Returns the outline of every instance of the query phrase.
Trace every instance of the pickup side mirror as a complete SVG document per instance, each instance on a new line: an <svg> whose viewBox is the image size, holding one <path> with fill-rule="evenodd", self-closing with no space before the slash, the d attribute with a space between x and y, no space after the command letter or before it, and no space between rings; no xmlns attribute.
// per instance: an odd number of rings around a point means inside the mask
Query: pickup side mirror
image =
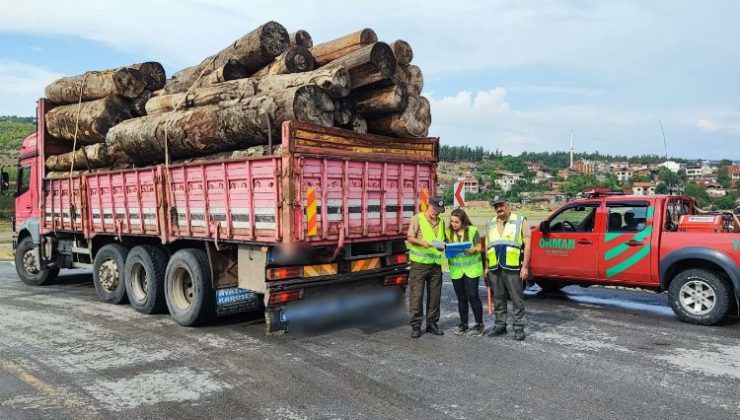
<svg viewBox="0 0 740 420"><path fill-rule="evenodd" d="M6 192L5 191L9 190L10 185L8 172L3 171L1 166L0 168L0 194L4 194Z"/></svg>
<svg viewBox="0 0 740 420"><path fill-rule="evenodd" d="M551 231L550 226L550 222L547 220L545 220L541 222L539 226L540 227L540 231L544 234L549 234Z"/></svg>

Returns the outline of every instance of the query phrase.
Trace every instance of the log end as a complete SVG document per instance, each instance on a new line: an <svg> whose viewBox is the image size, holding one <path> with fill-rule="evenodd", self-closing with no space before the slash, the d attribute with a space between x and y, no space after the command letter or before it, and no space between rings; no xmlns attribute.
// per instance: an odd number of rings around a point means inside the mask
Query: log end
<svg viewBox="0 0 740 420"><path fill-rule="evenodd" d="M392 77L396 70L397 65L397 61L392 49L389 45L383 42L376 42L373 46L370 52L370 59L373 64L379 71L382 77L387 79Z"/></svg>
<svg viewBox="0 0 740 420"><path fill-rule="evenodd" d="M227 81L239 79L248 77L249 73L246 67L239 61L235 59L230 59L219 69L221 74L217 75L218 81Z"/></svg>
<svg viewBox="0 0 740 420"><path fill-rule="evenodd" d="M366 45L378 42L378 37L374 30L367 28L363 28L359 33L359 43L362 45Z"/></svg>
<svg viewBox="0 0 740 420"><path fill-rule="evenodd" d="M274 58L281 54L289 47L290 43L289 35L286 29L279 22L271 21L262 25L259 38L262 53L265 57Z"/></svg>
<svg viewBox="0 0 740 420"><path fill-rule="evenodd" d="M164 67L158 62L145 62L131 66L140 72L144 78L147 90L152 91L158 90L164 87L166 79L166 75Z"/></svg>
<svg viewBox="0 0 740 420"><path fill-rule="evenodd" d="M123 97L134 98L140 95L146 87L146 82L143 75L140 71L133 68L122 68L115 72L113 76L113 81L117 88L117 93Z"/></svg>
<svg viewBox="0 0 740 420"><path fill-rule="evenodd" d="M397 61L397 65L403 67L409 65L413 58L413 51L409 43L403 40L396 40L390 44L395 56Z"/></svg>
<svg viewBox="0 0 740 420"><path fill-rule="evenodd" d="M311 35L307 31L303 30L299 30L289 35L290 41L290 46L300 46L305 48L309 48L309 49L313 47L313 41Z"/></svg>
<svg viewBox="0 0 740 420"><path fill-rule="evenodd" d="M289 48L285 56L284 64L288 73L299 73L313 70L315 66L315 61L313 56L307 48L299 46Z"/></svg>

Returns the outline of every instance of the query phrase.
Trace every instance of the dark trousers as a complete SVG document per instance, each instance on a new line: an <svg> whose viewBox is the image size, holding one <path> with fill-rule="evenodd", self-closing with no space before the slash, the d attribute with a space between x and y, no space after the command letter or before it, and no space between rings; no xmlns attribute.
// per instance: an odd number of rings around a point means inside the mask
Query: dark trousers
<svg viewBox="0 0 740 420"><path fill-rule="evenodd" d="M432 324L436 324L440 318L440 305L442 282L442 273L441 266L436 264L424 264L410 261L409 282L409 306L410 324L414 327L420 328L424 317L423 302L424 291L426 287L426 319L427 325Z"/></svg>
<svg viewBox="0 0 740 420"><path fill-rule="evenodd" d="M481 324L482 322L482 304L479 295L478 287L480 278L473 278L463 275L463 277L459 279L453 279L452 281L458 302L458 308L461 324L468 325L469 306L472 309L476 323Z"/></svg>
<svg viewBox="0 0 740 420"><path fill-rule="evenodd" d="M511 300L513 307L513 326L514 330L523 330L525 322L525 307L524 302L523 287L518 270L506 270L499 268L491 273L493 290L493 298L495 318L495 327L505 327L508 315L507 306L507 300Z"/></svg>

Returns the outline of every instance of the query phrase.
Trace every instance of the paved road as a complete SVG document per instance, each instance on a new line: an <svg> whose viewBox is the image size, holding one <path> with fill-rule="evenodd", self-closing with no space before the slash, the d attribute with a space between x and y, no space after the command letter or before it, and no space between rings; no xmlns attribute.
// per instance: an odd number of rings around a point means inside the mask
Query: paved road
<svg viewBox="0 0 740 420"><path fill-rule="evenodd" d="M287 336L264 338L263 325L254 315L228 319L198 330L176 326L167 316L143 316L126 306L113 306L97 302L89 275L65 275L56 286L28 288L17 279L10 263L0 264L0 419L84 419L135 418L282 419L323 418L362 419L477 419L668 418L740 419L740 323L714 327L694 326L675 321L664 296L630 291L568 288L565 294L544 296L528 291L528 339L516 343L510 335L500 338L459 337L451 334L457 322L454 295L450 284L444 286L443 320L444 338L426 334L414 341L402 317L393 317L381 324L340 329L308 337Z"/></svg>

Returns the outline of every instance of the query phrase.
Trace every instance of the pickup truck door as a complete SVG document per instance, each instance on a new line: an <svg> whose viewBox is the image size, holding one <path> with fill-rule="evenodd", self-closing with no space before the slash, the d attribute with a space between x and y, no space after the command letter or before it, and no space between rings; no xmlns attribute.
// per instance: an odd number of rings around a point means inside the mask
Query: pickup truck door
<svg viewBox="0 0 740 420"><path fill-rule="evenodd" d="M539 229L535 229L532 239L533 252L530 265L532 274L536 277L559 277L573 279L598 279L599 252L602 234L598 233L597 227L601 214L597 211L601 205L598 201L591 203L580 203L563 207L549 219L550 227L550 233L543 234Z"/></svg>
<svg viewBox="0 0 740 420"><path fill-rule="evenodd" d="M651 262L650 253L656 249L653 238L657 238L660 233L654 232L659 226L653 226L654 208L653 201L641 200L640 201L606 202L607 227L602 246L603 253L600 273L603 279L609 282L618 282L630 284L643 284L652 282Z"/></svg>

